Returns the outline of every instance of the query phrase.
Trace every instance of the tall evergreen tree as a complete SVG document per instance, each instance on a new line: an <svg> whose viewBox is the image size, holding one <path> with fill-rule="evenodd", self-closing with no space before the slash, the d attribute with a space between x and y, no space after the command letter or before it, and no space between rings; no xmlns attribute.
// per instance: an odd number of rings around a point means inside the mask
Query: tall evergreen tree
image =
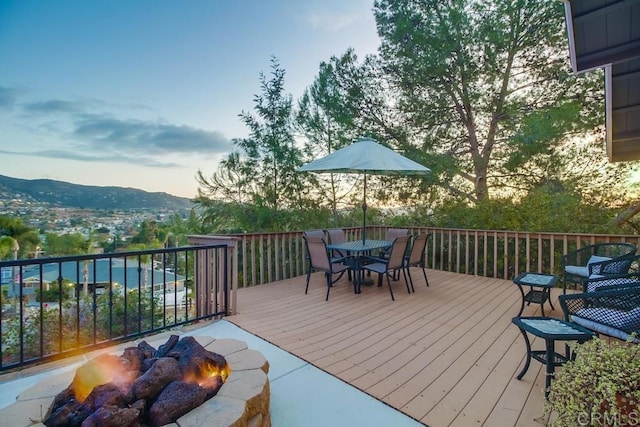
<svg viewBox="0 0 640 427"><path fill-rule="evenodd" d="M252 195L257 204L277 211L279 208L294 205L299 201L299 193L301 188L300 175L294 171L301 163L301 151L296 147L292 128L293 104L291 95L285 93L284 85L285 71L279 64L275 57L271 58L271 80L262 72L260 76L260 85L263 93L254 96L255 106L255 115L243 111L240 115L241 120L249 129L249 137L233 141L246 155L244 161L248 171L252 173L252 181L257 184L257 191Z"/></svg>
<svg viewBox="0 0 640 427"><path fill-rule="evenodd" d="M353 120L355 116L346 103L336 82L334 64L324 62L320 64L319 72L314 81L304 92L298 103L296 123L304 138L304 150L307 160L313 160L327 155L351 142L358 136L354 127ZM331 210L335 224L338 224L338 209L346 194L343 190L346 180L353 182L353 176L329 173L320 175L310 174L309 179L311 185L307 188L314 188L320 204L327 205Z"/></svg>
<svg viewBox="0 0 640 427"><path fill-rule="evenodd" d="M295 170L302 162L302 153L295 143L293 128L293 101L290 94L284 93L285 71L279 64L276 58L271 58L271 79L261 72L260 77L261 93L254 96L254 114L244 111L240 115L240 119L249 128L249 137L233 140L237 149L225 159L212 179L207 179L199 172L200 196L224 197L222 201L227 202L235 201L241 203L248 198L253 204L277 211L282 208L296 206L301 202L302 178Z"/></svg>

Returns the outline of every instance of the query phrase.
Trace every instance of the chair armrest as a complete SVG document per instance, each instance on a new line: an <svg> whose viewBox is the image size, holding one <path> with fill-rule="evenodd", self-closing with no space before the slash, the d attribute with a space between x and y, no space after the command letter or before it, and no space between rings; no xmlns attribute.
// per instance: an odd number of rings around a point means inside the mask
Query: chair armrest
<svg viewBox="0 0 640 427"><path fill-rule="evenodd" d="M570 265L582 266L586 266L589 259L594 253L594 246L589 245L563 255L562 259L563 263L563 267Z"/></svg>

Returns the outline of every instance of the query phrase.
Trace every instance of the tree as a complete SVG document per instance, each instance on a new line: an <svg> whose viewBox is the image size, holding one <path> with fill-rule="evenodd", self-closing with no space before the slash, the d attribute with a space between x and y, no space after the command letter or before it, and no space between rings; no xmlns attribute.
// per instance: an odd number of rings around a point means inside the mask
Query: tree
<svg viewBox="0 0 640 427"><path fill-rule="evenodd" d="M139 227L138 233L131 238L131 244L154 245L159 244L158 237L158 223L154 220L143 220Z"/></svg>
<svg viewBox="0 0 640 427"><path fill-rule="evenodd" d="M10 236L0 236L0 260L9 258L13 259L17 259L20 248L19 242L14 238Z"/></svg>
<svg viewBox="0 0 640 427"><path fill-rule="evenodd" d="M7 236L0 242L0 259L22 257L26 254L36 251L40 244L40 241L37 229L28 226L19 218L14 218L4 215L0 215L0 237Z"/></svg>
<svg viewBox="0 0 640 427"><path fill-rule="evenodd" d="M353 121L354 115L345 104L339 87L336 85L334 64L322 62L318 74L314 81L304 92L298 103L298 108L296 118L296 125L301 131L305 139L304 150L307 159L312 160L326 155L346 145L356 138ZM311 175L309 179L310 187L315 189L320 203L327 200L334 218L334 224L337 224L339 202L344 199L345 193L339 189L343 187L344 179L348 179L353 183L353 176L329 173L324 176Z"/></svg>
<svg viewBox="0 0 640 427"><path fill-rule="evenodd" d="M308 141L305 152L310 160L329 153L329 149L340 148L347 143L366 136L373 138L411 158L417 159L421 155L408 141L408 134L391 102L398 95L393 90L378 57L370 54L361 61L352 49L348 49L343 55L331 57L329 61L321 63L319 72L314 82L299 101L298 124ZM432 190L427 186L428 180L412 180L411 185L407 185L407 180L380 176L368 177L368 190L379 201L395 204L412 199L426 198ZM362 175L347 175L325 174L313 178L320 182L315 191L323 193L321 200L328 200L334 215L334 224L338 222L337 211L341 203L359 204L361 191L351 192L354 186L361 190Z"/></svg>
<svg viewBox="0 0 640 427"><path fill-rule="evenodd" d="M226 158L222 159L216 172L208 179L200 169L197 173L196 178L199 184L198 193L196 200L196 204L202 206L207 204L208 200L214 199L241 204L251 203L251 194L256 192L255 184L252 180L253 173L247 161L246 163L238 150L233 150Z"/></svg>
<svg viewBox="0 0 640 427"><path fill-rule="evenodd" d="M203 208L203 217L212 218L220 204L232 203L243 211L248 209L248 204L273 216L283 209L305 205L304 192L306 187L304 174L296 173L295 169L302 164L302 153L295 143L293 131L293 104L292 97L284 92L284 82L285 72L276 59L271 58L271 79L261 72L259 79L262 93L254 96L255 106L255 115L244 111L240 115L240 119L249 129L249 137L234 140L235 150L221 162L217 172L208 180L200 171L197 176L200 186L196 204ZM226 216L219 219L216 214L217 222L232 222L233 218Z"/></svg>
<svg viewBox="0 0 640 427"><path fill-rule="evenodd" d="M377 0L374 11L382 44L380 50L382 65L398 95L395 105L411 131L410 138L427 154L424 161L440 179L439 184L453 194L471 202L478 202L489 198L490 187L499 192L526 191L550 179L566 179L566 159L573 161L572 171L578 170L570 139L592 130L602 121L602 99L593 95L602 84L594 75L577 78L570 75L567 58L562 6L560 2L520 0L396 0ZM592 182L601 178L594 174Z"/></svg>
<svg viewBox="0 0 640 427"><path fill-rule="evenodd" d="M60 235L53 233L46 233L45 238L44 249L47 254L51 256L61 256L78 255L87 253L88 240L80 233L72 233Z"/></svg>

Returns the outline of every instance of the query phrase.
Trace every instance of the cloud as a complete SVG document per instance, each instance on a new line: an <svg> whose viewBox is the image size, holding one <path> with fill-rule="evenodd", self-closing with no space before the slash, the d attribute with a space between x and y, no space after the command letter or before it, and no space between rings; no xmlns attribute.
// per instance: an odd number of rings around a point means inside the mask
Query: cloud
<svg viewBox="0 0 640 427"><path fill-rule="evenodd" d="M98 142L105 149L111 149L128 152L162 154L174 153L185 154L212 155L231 151L232 143L219 132L215 131L208 131L185 125L180 126L176 125L146 121L128 120L96 115L97 116L86 116L75 124L75 129L73 133L76 139Z"/></svg>
<svg viewBox="0 0 640 427"><path fill-rule="evenodd" d="M179 125L156 120L142 120L135 117L132 109L137 112L144 111L146 117L152 110L144 105L137 104L117 105L94 99L67 100L63 99L21 100L17 89L0 86L0 108L14 109L16 122L31 132L38 131L42 135L53 136L59 142L57 148L61 151L40 151L6 152L12 154L59 158L95 162L143 163L148 166L176 166L179 156L207 158L230 152L233 148L233 143L220 132L207 130L187 125ZM168 156L174 156L168 161L159 160Z"/></svg>
<svg viewBox="0 0 640 427"><path fill-rule="evenodd" d="M313 28L331 32L337 32L351 25L358 20L358 16L353 15L332 13L328 11L321 12L313 12L308 14L306 18L307 23Z"/></svg>
<svg viewBox="0 0 640 427"><path fill-rule="evenodd" d="M36 157L50 158L90 162L108 162L134 164L141 166L164 168L171 167L179 167L183 166L172 162L163 162L147 157L143 157L137 156L131 157L119 155L104 155L96 156L72 151L60 150L44 150L28 152L11 151L5 150L0 150L1 154Z"/></svg>
<svg viewBox="0 0 640 427"><path fill-rule="evenodd" d="M4 108L7 109L11 108L16 104L17 94L15 90L10 88L0 86L0 108Z"/></svg>
<svg viewBox="0 0 640 427"><path fill-rule="evenodd" d="M47 101L29 103L24 106L24 111L31 113L41 113L45 114L60 113L78 113L82 111L86 108L86 104L83 102L56 100L51 100Z"/></svg>

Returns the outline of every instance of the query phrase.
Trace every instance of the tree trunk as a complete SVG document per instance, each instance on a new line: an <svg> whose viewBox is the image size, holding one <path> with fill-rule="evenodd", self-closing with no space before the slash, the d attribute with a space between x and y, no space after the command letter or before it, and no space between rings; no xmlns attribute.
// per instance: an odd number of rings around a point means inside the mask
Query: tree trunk
<svg viewBox="0 0 640 427"><path fill-rule="evenodd" d="M488 199L488 188L486 176L487 172L487 167L486 162L481 162L483 163L475 168L475 184L474 182L476 200L480 201Z"/></svg>

